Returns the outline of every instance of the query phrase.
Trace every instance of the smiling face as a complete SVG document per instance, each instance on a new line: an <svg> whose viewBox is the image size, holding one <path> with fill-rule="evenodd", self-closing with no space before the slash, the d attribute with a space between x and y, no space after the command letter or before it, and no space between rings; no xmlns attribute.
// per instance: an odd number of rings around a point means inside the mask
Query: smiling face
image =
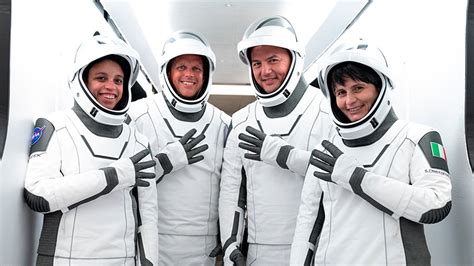
<svg viewBox="0 0 474 266"><path fill-rule="evenodd" d="M252 48L251 53L251 66L253 75L258 85L267 93L271 93L277 90L283 82L289 70L292 60L288 50L279 47L263 45L264 46L257 46Z"/></svg>
<svg viewBox="0 0 474 266"><path fill-rule="evenodd" d="M100 61L92 66L89 71L86 84L89 90L95 99L104 107L109 109L113 109L120 100L123 94L123 90L124 74L122 69L119 64L114 61L109 59L104 60Z"/></svg>
<svg viewBox="0 0 474 266"><path fill-rule="evenodd" d="M334 93L336 100L337 107L341 110L344 115L352 122L358 121L364 117L370 110L373 106L375 101L377 98L379 93L376 87L372 83L368 83L361 81L357 81L347 77L344 80L344 84L336 83L334 87Z"/></svg>
<svg viewBox="0 0 474 266"><path fill-rule="evenodd" d="M204 66L202 57L198 55L187 54L176 57L172 60L170 69L168 75L172 84L174 88L180 96L187 99L191 99L197 95L202 88L203 84L204 76Z"/></svg>

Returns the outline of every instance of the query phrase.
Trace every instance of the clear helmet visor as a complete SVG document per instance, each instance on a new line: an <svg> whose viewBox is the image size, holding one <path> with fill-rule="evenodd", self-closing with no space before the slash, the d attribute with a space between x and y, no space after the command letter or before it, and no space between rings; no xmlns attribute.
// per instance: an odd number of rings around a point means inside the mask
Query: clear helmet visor
<svg viewBox="0 0 474 266"><path fill-rule="evenodd" d="M102 124L119 125L124 121L131 101L131 88L136 81L139 71L139 56L136 51L120 39L108 37L100 35L97 35L81 44L76 52L73 67L70 73L69 86L77 103L91 118ZM122 98L113 109L107 108L100 104L91 93L87 85L87 76L91 67L105 59L109 59L119 64L124 73L124 78Z"/></svg>
<svg viewBox="0 0 474 266"><path fill-rule="evenodd" d="M285 18L280 16L274 16L261 19L250 25L245 32L243 38L238 44L238 54L242 62L249 66L249 78L255 90L257 100L264 106L270 107L283 103L291 95L300 79L302 74L304 59L304 49L299 43L294 29L290 22ZM273 46L287 49L290 53L292 62L287 75L281 85L273 92L269 94L265 93L255 80L251 66L251 49L257 46Z"/></svg>
<svg viewBox="0 0 474 266"><path fill-rule="evenodd" d="M318 81L320 87L324 95L330 102L332 117L335 124L341 137L345 139L356 139L367 136L374 132L385 119L391 108L391 104L390 93L394 86L392 75L385 57L380 49L361 40L354 42L345 43L339 46L324 59L323 66L319 72ZM335 97L332 86L329 81L331 72L337 66L346 62L353 62L367 67L374 71L380 79L380 84L379 93L374 103L371 108L365 116L357 121L349 121L337 106Z"/></svg>
<svg viewBox="0 0 474 266"><path fill-rule="evenodd" d="M216 60L215 55L210 46L209 42L201 35L197 33L189 31L179 31L172 34L164 43L160 59L160 85L165 96L174 108L183 112L196 112L202 109L206 103L209 97L209 90L212 83L212 75L215 70L216 64ZM203 81L204 81L202 87L197 94L192 98L186 98L180 95L174 87L168 75L169 68L171 64L172 60L183 55L198 55L202 57L204 66Z"/></svg>

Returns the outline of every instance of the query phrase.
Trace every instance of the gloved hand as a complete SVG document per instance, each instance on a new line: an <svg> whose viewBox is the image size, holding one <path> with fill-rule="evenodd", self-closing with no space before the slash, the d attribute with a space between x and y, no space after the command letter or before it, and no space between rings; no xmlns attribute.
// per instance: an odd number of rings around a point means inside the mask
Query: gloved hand
<svg viewBox="0 0 474 266"><path fill-rule="evenodd" d="M140 171L146 169L147 169L156 165L156 162L152 160L141 162L140 161L148 155L151 153L148 149L145 149L136 154L131 157L130 158L130 159L134 165L136 182L135 183L136 186L147 187L151 184L150 183L141 179L153 179L156 177L155 173L145 172Z"/></svg>
<svg viewBox="0 0 474 266"><path fill-rule="evenodd" d="M193 164L200 161L204 159L204 155L194 156L208 149L208 145L206 144L199 146L195 148L194 147L199 143L206 137L202 134L193 139L190 138L198 131L196 129L192 129L186 133L179 141L182 144L185 151L186 152L186 156L188 160L188 164Z"/></svg>
<svg viewBox="0 0 474 266"><path fill-rule="evenodd" d="M220 255L223 255L223 250L221 241L220 236L220 230L218 230L216 237L216 245L209 255L209 257L214 258ZM220 228L220 224L218 219L217 228Z"/></svg>
<svg viewBox="0 0 474 266"><path fill-rule="evenodd" d="M239 147L246 150L253 152L244 154L244 158L255 160L262 161L266 163L279 166L283 168L287 169L286 162L288 155L290 150L294 148L281 138L275 136L267 135L261 131L250 126L246 126L246 131L250 134L240 133L238 137L243 142L239 142Z"/></svg>
<svg viewBox="0 0 474 266"><path fill-rule="evenodd" d="M192 140L192 136L198 131L195 129L191 129L180 139L178 141L170 143L163 148L155 157L162 169L162 175L164 175L177 170L189 164L193 164L198 162L204 159L204 155L196 155L208 149L208 145L206 144L195 147L206 137L202 134L193 139Z"/></svg>
<svg viewBox="0 0 474 266"><path fill-rule="evenodd" d="M117 183L114 180L118 179L118 186L122 187L137 186L142 186L146 187L150 185L147 181L141 179L155 179L155 173L142 172L142 170L155 166L156 163L153 160L141 162L140 161L147 156L151 152L147 149L141 151L129 158L122 158L118 160L113 162L110 166L105 168L101 168L105 173L106 178L108 183Z"/></svg>
<svg viewBox="0 0 474 266"><path fill-rule="evenodd" d="M245 153L243 157L253 160L262 161L268 164L290 170L303 176L304 176L309 163L310 155L309 151L294 149L294 147L279 137L270 135L267 135L261 131L250 126L246 126L246 131L250 134L240 133L238 137L241 141L238 146L243 149L252 152L250 153Z"/></svg>
<svg viewBox="0 0 474 266"><path fill-rule="evenodd" d="M330 154L323 153L323 152L315 148L312 152L312 156L310 160L311 164L326 172L314 171L313 175L318 178L328 182L332 182L341 185L347 189L352 190L349 182L351 178L362 178L367 171L362 167L360 165L356 158L346 155L333 144L325 139L322 143L322 145Z"/></svg>
<svg viewBox="0 0 474 266"><path fill-rule="evenodd" d="M241 148L251 152L253 153L245 153L244 156L245 158L253 160L261 161L261 152L264 140L265 140L266 136L266 134L250 126L246 126L246 131L251 134L249 135L248 135L244 133L240 133L238 136L239 139L243 141L244 142L239 142L238 146Z"/></svg>
<svg viewBox="0 0 474 266"><path fill-rule="evenodd" d="M209 257L210 257L214 258L223 253L223 251L222 246L220 241L218 241L216 245L209 255Z"/></svg>
<svg viewBox="0 0 474 266"><path fill-rule="evenodd" d="M234 249L230 255L229 258L233 263L234 261L234 265L239 266L245 266L246 264L246 260L244 256L239 249Z"/></svg>

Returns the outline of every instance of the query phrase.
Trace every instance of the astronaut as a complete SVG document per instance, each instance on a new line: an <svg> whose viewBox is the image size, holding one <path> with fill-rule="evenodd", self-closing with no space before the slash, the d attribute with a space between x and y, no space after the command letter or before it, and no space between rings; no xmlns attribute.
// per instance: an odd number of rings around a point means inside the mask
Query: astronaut
<svg viewBox="0 0 474 266"><path fill-rule="evenodd" d="M37 265L116 265L135 265L138 258L142 264L157 265L158 255L156 187L150 184L154 184L153 161L149 154L147 139L135 130L124 123L131 100L131 86L135 83L139 69L139 58L137 52L120 40L97 35L80 44L75 55L74 65L69 78L69 86L74 98L74 106L70 109L54 113L37 119L32 139L30 154L24 188L25 201L31 209L44 214L43 227L39 241Z"/></svg>
<svg viewBox="0 0 474 266"><path fill-rule="evenodd" d="M304 53L304 49L298 41L293 27L285 17L276 16L261 19L250 25L238 45L239 58L248 66L250 80L255 92L257 100L232 115L231 128L227 141L224 156L219 204L219 215L223 248L225 252L224 263L228 265L245 263L243 241L244 217L248 214L248 251L246 260L247 264L263 265L288 265L292 241L304 178L311 154L311 149L328 136L331 126L328 107L324 107L324 97L318 89L310 88L302 76Z"/></svg>
<svg viewBox="0 0 474 266"><path fill-rule="evenodd" d="M130 113L132 123L149 138L153 155L158 158L156 175L160 178L157 185L159 208L159 259L161 265L215 265L215 259L209 255L215 256L217 252L212 252L218 245L218 200L224 141L231 118L208 102L209 92L212 85L212 77L216 64L215 56L207 40L199 34L191 31L176 31L164 43L160 60L160 78L161 92L133 104Z"/></svg>
<svg viewBox="0 0 474 266"><path fill-rule="evenodd" d="M440 135L436 130L426 126L398 119L391 104L390 93L394 86L394 81L385 57L377 47L362 40L341 44L327 57L319 74L318 81L323 92L329 101L333 120L339 134L334 134L313 151L302 193L302 203L299 211L297 225L291 252L291 265L309 265L313 259L315 265L338 264L430 265L430 257L422 225L440 222L449 214L451 207L451 185L446 155Z"/></svg>

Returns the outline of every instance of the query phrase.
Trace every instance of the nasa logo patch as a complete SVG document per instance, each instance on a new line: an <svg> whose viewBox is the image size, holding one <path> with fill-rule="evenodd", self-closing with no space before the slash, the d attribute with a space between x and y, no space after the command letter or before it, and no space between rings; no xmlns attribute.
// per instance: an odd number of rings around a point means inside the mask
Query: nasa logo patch
<svg viewBox="0 0 474 266"><path fill-rule="evenodd" d="M31 145L33 145L38 142L38 141L41 137L43 133L43 131L45 128L45 126L41 127L42 128L38 127L35 127L32 137L31 141Z"/></svg>

